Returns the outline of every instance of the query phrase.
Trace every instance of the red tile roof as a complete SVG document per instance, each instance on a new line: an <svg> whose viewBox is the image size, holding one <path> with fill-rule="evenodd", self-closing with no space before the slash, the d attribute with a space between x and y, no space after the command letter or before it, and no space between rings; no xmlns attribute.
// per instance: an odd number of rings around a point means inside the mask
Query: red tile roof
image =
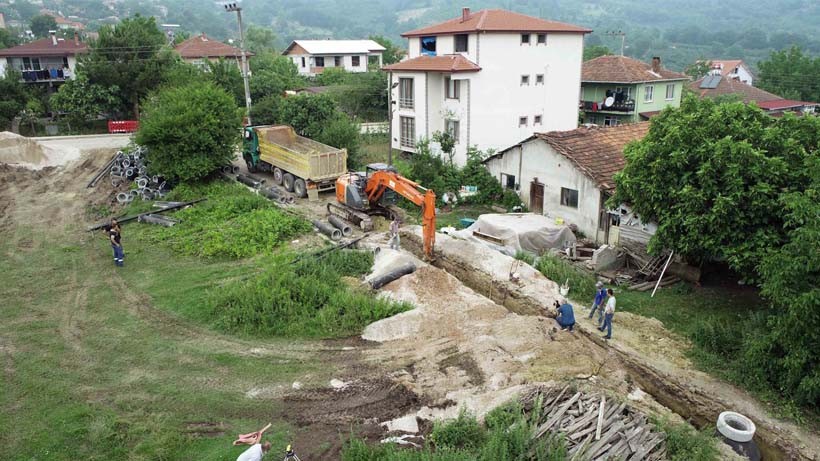
<svg viewBox="0 0 820 461"><path fill-rule="evenodd" d="M767 110L779 110L793 108L800 108L804 106L813 106L820 105L819 103L801 101L784 99L777 99L773 100L765 101L755 103L761 108Z"/></svg>
<svg viewBox="0 0 820 461"><path fill-rule="evenodd" d="M738 80L724 77L720 77L720 80L715 88L699 88L704 79L709 77L704 77L689 84L689 88L701 97L708 97L713 98L725 95L737 95L744 103L757 102L759 104L766 101L783 100L780 96L776 95L742 82Z"/></svg>
<svg viewBox="0 0 820 461"><path fill-rule="evenodd" d="M203 33L197 36L188 39L175 46L175 50L183 58L191 59L202 58L235 57L241 57L241 50L236 47L211 39ZM252 56L253 53L246 51L246 56Z"/></svg>
<svg viewBox="0 0 820 461"><path fill-rule="evenodd" d="M587 126L568 131L556 131L545 133L536 133L533 137L543 140L559 153L563 155L571 162L585 175L591 179L603 190L615 190L613 175L623 169L625 165L623 149L630 142L643 139L648 132L650 125L649 121L610 127Z"/></svg>
<svg viewBox="0 0 820 461"><path fill-rule="evenodd" d="M455 55L421 56L385 66L381 69L388 71L417 71L448 72L476 72L482 70L479 66L460 54Z"/></svg>
<svg viewBox="0 0 820 461"><path fill-rule="evenodd" d="M575 33L588 33L592 30L570 24L547 20L499 9L487 9L468 14L465 21L461 16L441 23L403 33L403 37L456 34L482 31L487 32L552 32Z"/></svg>
<svg viewBox="0 0 820 461"><path fill-rule="evenodd" d="M86 44L82 42L75 43L75 39L58 39L56 45L53 44L52 38L46 38L9 48L0 50L0 57L28 57L67 56L79 54L88 52L88 48Z"/></svg>
<svg viewBox="0 0 820 461"><path fill-rule="evenodd" d="M653 72L651 65L642 61L623 56L606 55L583 62L581 82L616 83L636 83L658 81L681 80L689 80L688 76L684 74L675 72L661 68L659 72Z"/></svg>
<svg viewBox="0 0 820 461"><path fill-rule="evenodd" d="M742 64L743 64L743 60L711 60L710 63L712 69L721 69L721 76L727 76L735 69Z"/></svg>

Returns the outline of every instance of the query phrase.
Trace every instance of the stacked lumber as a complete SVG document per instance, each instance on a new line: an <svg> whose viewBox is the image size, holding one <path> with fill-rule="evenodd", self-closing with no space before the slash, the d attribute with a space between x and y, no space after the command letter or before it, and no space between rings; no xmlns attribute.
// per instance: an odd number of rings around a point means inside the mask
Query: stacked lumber
<svg viewBox="0 0 820 461"><path fill-rule="evenodd" d="M604 395L596 393L573 392L568 385L562 389L541 387L535 388L520 398L525 411L541 415L533 432L533 439L539 439L559 434L566 440L570 460L601 460L648 461L665 459L666 453L665 434L657 431L645 416L636 412L623 403L608 401Z"/></svg>
<svg viewBox="0 0 820 461"><path fill-rule="evenodd" d="M631 290L645 292L653 289L658 280L652 280L632 285L628 287ZM671 275L665 275L661 281L658 287L666 287L677 283L681 281L679 277Z"/></svg>

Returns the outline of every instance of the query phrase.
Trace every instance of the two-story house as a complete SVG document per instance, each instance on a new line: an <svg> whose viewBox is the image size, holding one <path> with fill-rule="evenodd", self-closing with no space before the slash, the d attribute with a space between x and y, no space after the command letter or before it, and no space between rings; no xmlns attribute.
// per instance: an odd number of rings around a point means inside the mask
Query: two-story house
<svg viewBox="0 0 820 461"><path fill-rule="evenodd" d="M584 34L592 31L583 27L537 18L503 10L485 10L474 12L465 7L460 17L438 24L404 33L409 42L408 59L382 68L389 73L389 86L393 103L391 108L392 148L415 153L417 142L423 138L429 139L437 131L450 133L456 140L454 161L459 164L465 164L468 146L476 146L482 150L506 148L537 131L566 130L576 128L578 118L578 103Z"/></svg>
<svg viewBox="0 0 820 461"><path fill-rule="evenodd" d="M690 79L687 75L662 68L660 58L655 56L651 65L628 57L610 55L592 59L583 63L580 104L584 114L584 122L607 126L636 122L649 119L668 106L679 107L684 83Z"/></svg>
<svg viewBox="0 0 820 461"><path fill-rule="evenodd" d="M241 49L213 39L203 33L190 38L176 45L174 49L184 61L202 68L207 68L207 61L213 60L215 61L221 58L236 62L241 71ZM246 50L246 58L249 59L255 54Z"/></svg>
<svg viewBox="0 0 820 461"><path fill-rule="evenodd" d="M9 48L0 50L0 75L5 75L8 68L20 73L24 82L34 84L39 83L55 86L74 76L77 64L77 55L88 52L87 45L79 40L79 36L75 32L74 39L68 39L58 38L53 31L50 37Z"/></svg>
<svg viewBox="0 0 820 461"><path fill-rule="evenodd" d="M312 76L322 73L325 68L341 68L348 72L366 72L371 61L381 68L382 62L382 54L386 49L373 40L294 40L282 53L293 61L301 75Z"/></svg>
<svg viewBox="0 0 820 461"><path fill-rule="evenodd" d="M710 60L709 63L710 70L708 75L719 75L726 78L738 80L749 85L753 85L753 75L748 66L741 60Z"/></svg>

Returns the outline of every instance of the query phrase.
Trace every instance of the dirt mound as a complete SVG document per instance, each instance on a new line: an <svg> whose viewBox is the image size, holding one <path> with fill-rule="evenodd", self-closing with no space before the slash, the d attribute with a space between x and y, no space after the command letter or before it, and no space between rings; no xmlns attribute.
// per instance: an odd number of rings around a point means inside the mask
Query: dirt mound
<svg viewBox="0 0 820 461"><path fill-rule="evenodd" d="M34 169L40 169L53 166L61 165L79 158L81 152L79 148L75 148L55 149L44 145L32 139L28 138L9 132L0 132L0 163L2 163Z"/></svg>

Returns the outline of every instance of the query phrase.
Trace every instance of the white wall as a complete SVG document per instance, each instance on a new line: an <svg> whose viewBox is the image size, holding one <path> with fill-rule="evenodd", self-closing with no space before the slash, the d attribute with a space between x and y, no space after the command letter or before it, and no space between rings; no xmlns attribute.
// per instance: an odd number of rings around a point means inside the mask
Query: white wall
<svg viewBox="0 0 820 461"><path fill-rule="evenodd" d="M429 136L427 131L428 127L428 108L426 99L427 81L427 74L424 72L393 72L392 79L392 83L398 83L400 77L405 78L412 78L414 81L414 97L415 101L413 109L408 109L400 108L399 99L399 84L392 91L392 96L394 103L393 108L394 108L392 124L392 143L393 148L411 152L415 152L415 149L408 149L400 145L400 116L415 117L415 123L416 140Z"/></svg>
<svg viewBox="0 0 820 461"><path fill-rule="evenodd" d="M346 71L356 73L368 71L368 54L364 54L347 54L325 55L320 55L315 57L324 57L324 68L330 68L335 67L335 56L342 56L342 66ZM311 67L316 67L313 60L315 56L307 54L294 55L289 56L297 67L299 73L303 75L316 75L311 72ZM360 66L356 67L353 66L353 56L359 56L360 62ZM305 59L305 67L301 65L303 56Z"/></svg>
<svg viewBox="0 0 820 461"><path fill-rule="evenodd" d="M1 59L0 60L0 78L4 78L6 73L6 69L10 67L10 65L7 60L11 58L3 58Z"/></svg>
<svg viewBox="0 0 820 461"><path fill-rule="evenodd" d="M566 224L575 224L587 236L595 238L597 231L600 207L600 192L595 183L581 172L565 157L558 153L543 141L536 139L525 143L519 148L510 149L501 156L492 159L487 162L488 169L499 181L501 173L516 175L516 181L521 185L520 194L523 203L530 207L530 185L534 178L544 185L544 214L552 218L562 218ZM578 190L578 209L561 205L560 199L562 187ZM523 162L521 162L521 174L518 173L519 163L519 152L523 152Z"/></svg>

